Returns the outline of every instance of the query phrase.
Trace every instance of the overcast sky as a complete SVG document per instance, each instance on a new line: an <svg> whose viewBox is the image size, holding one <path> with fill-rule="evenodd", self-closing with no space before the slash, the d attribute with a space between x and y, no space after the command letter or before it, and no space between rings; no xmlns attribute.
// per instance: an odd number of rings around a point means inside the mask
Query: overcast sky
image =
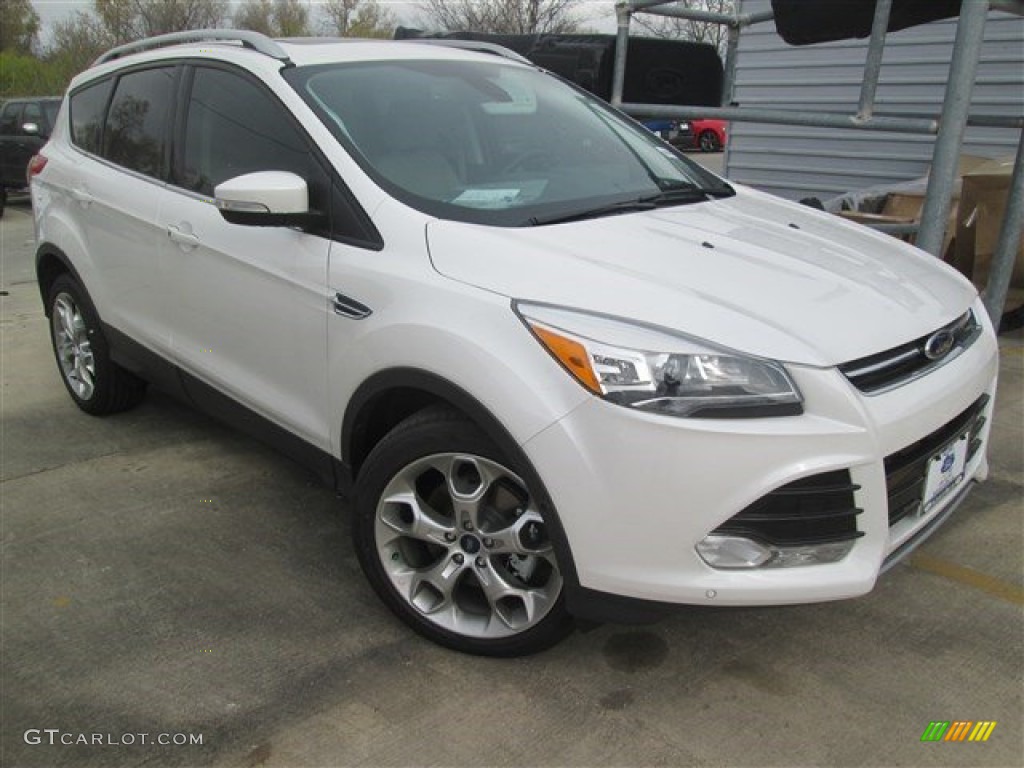
<svg viewBox="0 0 1024 768"><path fill-rule="evenodd" d="M92 5L91 0L31 0L42 21L40 40L45 44L49 38L49 27L55 21L66 18L76 10L89 10ZM585 0L581 5L579 15L584 25L600 32L614 32L615 28L614 0ZM399 20L400 25L416 26L419 21L420 13L416 3L397 0L378 0L382 4L392 8ZM311 6L316 5L317 0L308 0Z"/></svg>

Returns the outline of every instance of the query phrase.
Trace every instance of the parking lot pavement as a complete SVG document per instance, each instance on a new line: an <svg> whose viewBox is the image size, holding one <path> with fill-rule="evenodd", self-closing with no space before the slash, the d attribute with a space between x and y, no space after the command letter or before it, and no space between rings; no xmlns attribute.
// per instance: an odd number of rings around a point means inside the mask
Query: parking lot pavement
<svg viewBox="0 0 1024 768"><path fill-rule="evenodd" d="M942 765L1007 766L1024 764L1022 693L1022 480L1024 345L1020 336L1001 340L1003 362L992 452L992 476L912 561L893 568L867 597L838 603L752 610L690 609L649 627L604 626L577 634L544 655L518 660L488 660L456 655L418 639L388 614L362 580L347 534L347 510L300 469L266 448L156 394L132 412L100 420L75 409L57 377L31 266L31 228L26 209L14 206L1 219L0 325L2 568L2 766L212 765L233 766L435 765ZM920 742L930 721L997 721L985 743Z"/></svg>

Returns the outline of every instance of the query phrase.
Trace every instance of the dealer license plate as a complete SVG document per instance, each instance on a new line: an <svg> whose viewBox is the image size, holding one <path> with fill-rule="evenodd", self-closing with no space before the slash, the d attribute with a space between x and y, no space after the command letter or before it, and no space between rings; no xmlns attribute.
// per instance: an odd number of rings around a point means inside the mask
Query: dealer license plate
<svg viewBox="0 0 1024 768"><path fill-rule="evenodd" d="M927 514L948 497L964 482L968 445L968 439L965 435L946 446L929 461L923 497L924 501L921 514Z"/></svg>

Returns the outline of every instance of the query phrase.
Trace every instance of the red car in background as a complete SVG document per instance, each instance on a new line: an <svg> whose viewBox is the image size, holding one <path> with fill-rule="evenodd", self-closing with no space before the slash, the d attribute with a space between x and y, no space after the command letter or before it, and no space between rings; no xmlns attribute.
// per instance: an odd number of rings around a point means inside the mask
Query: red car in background
<svg viewBox="0 0 1024 768"><path fill-rule="evenodd" d="M650 118L641 121L643 125L669 143L682 149L699 149L704 152L719 152L724 148L727 137L727 121L716 119L679 120L664 118Z"/></svg>
<svg viewBox="0 0 1024 768"><path fill-rule="evenodd" d="M728 123L724 120L714 119L698 119L689 121L691 130L693 145L704 152L720 152L726 144Z"/></svg>

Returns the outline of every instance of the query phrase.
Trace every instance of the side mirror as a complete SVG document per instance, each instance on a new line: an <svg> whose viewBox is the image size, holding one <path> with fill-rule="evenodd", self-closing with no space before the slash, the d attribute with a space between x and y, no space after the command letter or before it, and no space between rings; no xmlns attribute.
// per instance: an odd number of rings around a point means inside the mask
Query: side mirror
<svg viewBox="0 0 1024 768"><path fill-rule="evenodd" d="M37 136L40 132L39 125L34 122L27 122L22 124L21 128L22 132L26 135Z"/></svg>
<svg viewBox="0 0 1024 768"><path fill-rule="evenodd" d="M310 210L308 203L308 188L304 179L294 173L281 171L262 171L235 177L216 186L214 190L215 203L224 219L230 223L247 226L311 228L324 223L326 217L322 213Z"/></svg>

